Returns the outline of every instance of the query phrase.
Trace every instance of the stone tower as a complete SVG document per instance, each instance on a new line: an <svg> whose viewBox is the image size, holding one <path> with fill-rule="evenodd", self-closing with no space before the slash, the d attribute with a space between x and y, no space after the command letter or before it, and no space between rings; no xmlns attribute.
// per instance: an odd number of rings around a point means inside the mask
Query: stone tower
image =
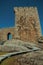
<svg viewBox="0 0 43 65"><path fill-rule="evenodd" d="M16 36L18 36L18 38L24 41L36 42L41 35L40 24L39 19L38 12L36 7L16 7L14 8L15 16L15 20L16 32Z"/></svg>

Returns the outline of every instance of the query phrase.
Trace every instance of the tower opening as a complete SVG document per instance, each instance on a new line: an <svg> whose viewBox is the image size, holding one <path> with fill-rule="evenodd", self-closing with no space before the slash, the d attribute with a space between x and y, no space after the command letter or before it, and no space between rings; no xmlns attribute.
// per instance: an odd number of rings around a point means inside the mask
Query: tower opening
<svg viewBox="0 0 43 65"><path fill-rule="evenodd" d="M7 35L7 40L11 40L12 39L12 35L13 34L9 33Z"/></svg>

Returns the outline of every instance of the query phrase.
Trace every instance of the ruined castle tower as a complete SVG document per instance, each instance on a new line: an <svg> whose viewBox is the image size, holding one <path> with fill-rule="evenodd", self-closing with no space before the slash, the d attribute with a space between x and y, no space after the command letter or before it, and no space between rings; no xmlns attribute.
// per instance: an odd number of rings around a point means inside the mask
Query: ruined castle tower
<svg viewBox="0 0 43 65"><path fill-rule="evenodd" d="M15 27L8 28L0 29L0 40L7 40L15 39L19 39L25 41L36 42L41 35L40 24L38 13L37 8L35 7L16 7L14 8L15 16ZM11 39L10 39L10 35L11 35Z"/></svg>
<svg viewBox="0 0 43 65"><path fill-rule="evenodd" d="M18 38L24 41L36 42L41 35L40 24L38 13L37 8L35 7L16 7L14 8L15 16L15 22L16 32L16 36L18 36Z"/></svg>

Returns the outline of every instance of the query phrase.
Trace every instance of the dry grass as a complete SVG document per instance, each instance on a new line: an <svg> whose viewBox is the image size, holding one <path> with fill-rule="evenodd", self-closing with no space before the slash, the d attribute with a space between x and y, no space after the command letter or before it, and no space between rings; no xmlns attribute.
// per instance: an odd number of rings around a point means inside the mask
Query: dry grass
<svg viewBox="0 0 43 65"><path fill-rule="evenodd" d="M17 57L13 57L15 56L11 57L10 57L5 60L0 64L2 65L19 65L17 62Z"/></svg>
<svg viewBox="0 0 43 65"><path fill-rule="evenodd" d="M0 56L1 55L8 53L9 52L0 52Z"/></svg>
<svg viewBox="0 0 43 65"><path fill-rule="evenodd" d="M5 60L0 64L3 65L43 65L43 61L42 56L43 58L43 52L42 54L43 50L42 52L40 51L38 52L34 52L21 55L10 57Z"/></svg>

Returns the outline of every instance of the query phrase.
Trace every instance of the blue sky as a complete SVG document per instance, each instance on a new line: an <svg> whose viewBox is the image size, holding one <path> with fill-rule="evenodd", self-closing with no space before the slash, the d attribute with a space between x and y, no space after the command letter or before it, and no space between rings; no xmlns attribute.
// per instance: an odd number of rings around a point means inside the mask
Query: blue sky
<svg viewBox="0 0 43 65"><path fill-rule="evenodd" d="M42 31L42 36L43 34L43 0L0 0L0 28L13 27L14 25L14 12L13 8L17 6L17 7L24 6L37 6L39 15L41 27Z"/></svg>

